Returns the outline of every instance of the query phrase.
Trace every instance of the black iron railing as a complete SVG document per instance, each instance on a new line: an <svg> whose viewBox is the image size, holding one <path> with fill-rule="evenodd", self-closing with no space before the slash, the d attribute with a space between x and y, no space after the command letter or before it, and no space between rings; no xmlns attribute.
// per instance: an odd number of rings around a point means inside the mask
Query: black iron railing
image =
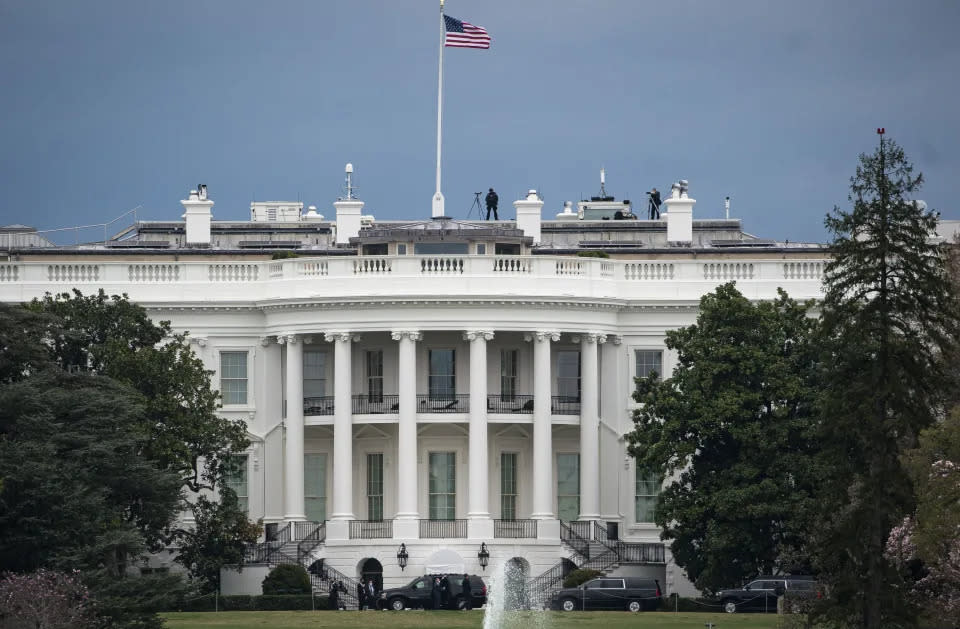
<svg viewBox="0 0 960 629"><path fill-rule="evenodd" d="M320 396L318 397L305 397L303 400L303 412L305 416L334 415L334 396Z"/></svg>
<svg viewBox="0 0 960 629"><path fill-rule="evenodd" d="M302 562L314 549L325 541L325 537L326 531L324 522L318 523L314 522L310 523L313 527L297 542L297 554L298 562Z"/></svg>
<svg viewBox="0 0 960 629"><path fill-rule="evenodd" d="M665 564L665 546L661 543L641 543L619 542L616 546L616 550L619 556L620 563L636 563Z"/></svg>
<svg viewBox="0 0 960 629"><path fill-rule="evenodd" d="M494 538L537 538L537 520L529 519L508 520L496 519L494 522Z"/></svg>
<svg viewBox="0 0 960 629"><path fill-rule="evenodd" d="M534 404L534 399L532 395L510 395L497 394L493 395L488 395L487 404L488 413L511 414L529 414L533 412Z"/></svg>
<svg viewBox="0 0 960 629"><path fill-rule="evenodd" d="M364 394L352 396L352 414L394 414L398 413L399 403L399 396L395 394L383 394L379 395Z"/></svg>
<svg viewBox="0 0 960 629"><path fill-rule="evenodd" d="M562 587L563 581L567 574L577 566L569 561L562 561L543 573L528 580L527 585L530 606L535 609L541 609L547 607L554 592Z"/></svg>
<svg viewBox="0 0 960 629"><path fill-rule="evenodd" d="M463 519L447 520L427 520L421 519L419 522L419 535L421 539L442 539L467 538L467 520Z"/></svg>
<svg viewBox="0 0 960 629"><path fill-rule="evenodd" d="M568 532L585 541L590 540L592 536L592 532L593 520L576 520L578 521L561 522L561 536Z"/></svg>
<svg viewBox="0 0 960 629"><path fill-rule="evenodd" d="M467 413L469 410L469 394L417 394L417 413Z"/></svg>
<svg viewBox="0 0 960 629"><path fill-rule="evenodd" d="M552 396L552 405L551 410L553 414L562 415L580 415L580 398L576 396Z"/></svg>
<svg viewBox="0 0 960 629"><path fill-rule="evenodd" d="M393 519L376 521L368 520L353 520L349 522L349 535L350 539L374 539L391 538L393 535Z"/></svg>
<svg viewBox="0 0 960 629"><path fill-rule="evenodd" d="M561 521L561 540L578 555L585 561L590 559L589 527L581 526L585 524L589 525L591 521L565 522ZM580 534L586 530L586 536Z"/></svg>

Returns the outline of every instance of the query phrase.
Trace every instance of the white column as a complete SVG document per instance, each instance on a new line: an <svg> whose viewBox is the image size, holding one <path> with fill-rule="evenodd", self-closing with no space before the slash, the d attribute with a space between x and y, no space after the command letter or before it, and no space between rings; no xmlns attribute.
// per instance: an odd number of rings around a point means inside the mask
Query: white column
<svg viewBox="0 0 960 629"><path fill-rule="evenodd" d="M334 343L334 445L333 468L333 510L330 516L332 520L354 520L353 508L352 440L352 341L359 337L348 332L326 333L326 340Z"/></svg>
<svg viewBox="0 0 960 629"><path fill-rule="evenodd" d="M286 436L284 455L284 521L306 520L304 494L304 427L303 404L303 369L302 344L296 334L279 336L277 341L286 345L286 416L285 420Z"/></svg>
<svg viewBox="0 0 960 629"><path fill-rule="evenodd" d="M550 341L559 341L560 334L556 332L536 332L525 337L534 343L534 397L533 430L533 512L531 517L535 519L555 519L553 510L552 438L551 361Z"/></svg>
<svg viewBox="0 0 960 629"><path fill-rule="evenodd" d="M580 520L595 520L600 518L599 427L598 400L599 380L598 355L598 345L606 341L605 335L594 333L588 333L581 336L581 393L580 418Z"/></svg>
<svg viewBox="0 0 960 629"><path fill-rule="evenodd" d="M422 338L421 333L416 331L396 331L391 333L393 339L399 341L398 354L398 410L399 418L398 433L397 488L397 509L396 518L403 520L419 520L417 476L417 457L418 459L416 404L416 342Z"/></svg>
<svg viewBox="0 0 960 629"><path fill-rule="evenodd" d="M469 473L468 519L489 519L489 475L487 405L487 341L492 340L494 335L492 331L467 331L464 335L464 339L470 342L470 392L469 415Z"/></svg>

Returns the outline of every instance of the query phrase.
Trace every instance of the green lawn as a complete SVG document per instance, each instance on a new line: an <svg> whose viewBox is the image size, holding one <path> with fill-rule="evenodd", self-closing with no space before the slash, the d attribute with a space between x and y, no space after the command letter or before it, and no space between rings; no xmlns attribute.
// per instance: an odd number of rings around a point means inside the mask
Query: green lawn
<svg viewBox="0 0 960 629"><path fill-rule="evenodd" d="M274 629L323 628L420 629L481 629L483 621L483 612L423 611L386 612L382 611L310 612L241 612L171 613L163 614L169 629L206 629L210 628L233 629L269 628ZM780 617L772 614L727 614L650 612L633 614L626 612L577 612L571 613L549 612L514 612L501 629L704 629L707 622L715 623L716 629L780 629Z"/></svg>

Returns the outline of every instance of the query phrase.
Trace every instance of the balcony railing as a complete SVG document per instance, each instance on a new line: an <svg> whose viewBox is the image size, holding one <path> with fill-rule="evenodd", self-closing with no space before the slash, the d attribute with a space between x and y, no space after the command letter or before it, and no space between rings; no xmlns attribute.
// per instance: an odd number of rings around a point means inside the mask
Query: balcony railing
<svg viewBox="0 0 960 629"><path fill-rule="evenodd" d="M417 413L467 413L469 410L469 394L417 394Z"/></svg>
<svg viewBox="0 0 960 629"><path fill-rule="evenodd" d="M422 539L442 539L463 538L467 538L467 520L463 519L449 520L425 520L421 519L419 522L419 537Z"/></svg>
<svg viewBox="0 0 960 629"><path fill-rule="evenodd" d="M658 564L665 564L665 548L663 543L637 543L617 542L616 549L622 562Z"/></svg>
<svg viewBox="0 0 960 629"><path fill-rule="evenodd" d="M552 396L552 413L558 415L580 415L580 398L577 396Z"/></svg>
<svg viewBox="0 0 960 629"><path fill-rule="evenodd" d="M365 394L360 395L354 395L352 399L352 414L394 414L398 413L399 403L399 396L394 394L388 395L383 394L379 395Z"/></svg>
<svg viewBox="0 0 960 629"><path fill-rule="evenodd" d="M494 522L494 538L537 538L537 520L530 519L508 520L496 519Z"/></svg>
<svg viewBox="0 0 960 629"><path fill-rule="evenodd" d="M376 539L391 538L393 535L393 520L382 520L378 521L366 520L353 520L349 522L349 539Z"/></svg>
<svg viewBox="0 0 960 629"><path fill-rule="evenodd" d="M334 415L334 396L321 396L319 397L305 397L303 401L303 412L305 416Z"/></svg>
<svg viewBox="0 0 960 629"><path fill-rule="evenodd" d="M532 395L515 395L496 394L492 395L488 395L487 408L489 413L508 414L530 414L533 412L534 400Z"/></svg>

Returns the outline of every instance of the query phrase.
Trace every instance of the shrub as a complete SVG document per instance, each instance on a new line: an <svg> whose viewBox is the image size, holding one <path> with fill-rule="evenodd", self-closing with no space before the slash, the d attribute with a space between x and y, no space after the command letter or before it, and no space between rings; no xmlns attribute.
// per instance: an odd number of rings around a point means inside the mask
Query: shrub
<svg viewBox="0 0 960 629"><path fill-rule="evenodd" d="M589 569L577 569L570 572L564 579L563 586L567 588L577 587L585 582L603 575L603 573L597 570Z"/></svg>
<svg viewBox="0 0 960 629"><path fill-rule="evenodd" d="M41 569L31 574L9 574L0 583L0 623L4 627L42 627L52 629L77 629L94 626L96 620L88 590L80 581L78 573L68 574Z"/></svg>
<svg viewBox="0 0 960 629"><path fill-rule="evenodd" d="M606 259L610 257L608 253L603 251L580 251L575 254L579 257L600 258Z"/></svg>
<svg viewBox="0 0 960 629"><path fill-rule="evenodd" d="M272 569L262 584L263 595L310 594L312 590L309 577L303 566L296 564L281 564Z"/></svg>
<svg viewBox="0 0 960 629"><path fill-rule="evenodd" d="M213 595L206 595L185 601L176 611L193 612L212 612L218 609L222 611L299 611L315 609L320 610L328 609L328 596L294 595L264 595L260 596L240 595L220 596L216 601Z"/></svg>
<svg viewBox="0 0 960 629"><path fill-rule="evenodd" d="M272 254L271 259L276 260L287 259L299 257L300 254L294 251L286 250L280 250L282 251L277 251Z"/></svg>

